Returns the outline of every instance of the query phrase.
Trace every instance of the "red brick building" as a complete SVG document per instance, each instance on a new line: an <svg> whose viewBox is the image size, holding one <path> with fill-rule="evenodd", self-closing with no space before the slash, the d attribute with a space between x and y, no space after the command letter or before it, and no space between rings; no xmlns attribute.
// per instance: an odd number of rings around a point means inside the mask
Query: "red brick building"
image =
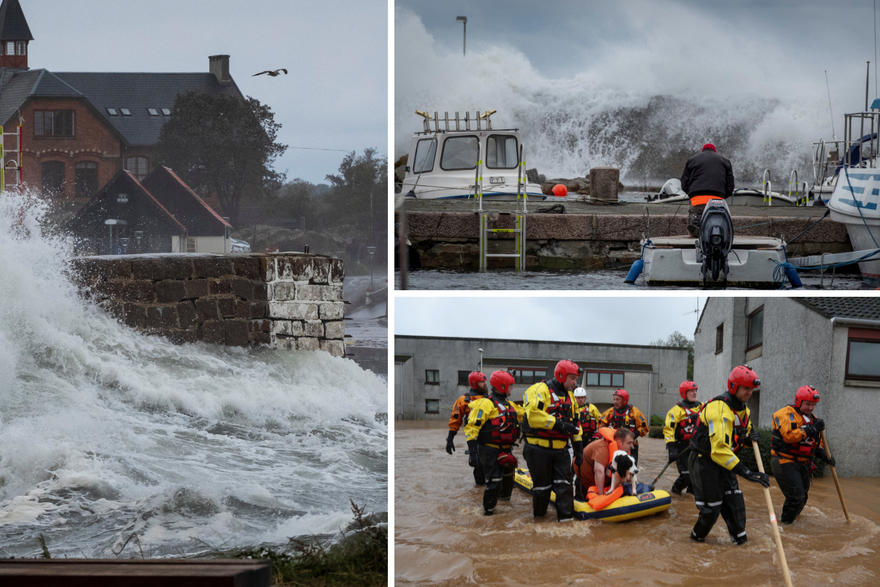
<svg viewBox="0 0 880 587"><path fill-rule="evenodd" d="M154 168L153 151L164 123L169 119L175 98L180 93L190 91L243 96L229 74L229 55L210 56L208 71L203 73L107 73L53 72L43 69L30 69L27 58L28 44L33 38L18 0L2 0L0 12L0 121L6 133L15 133L21 123L21 177L26 186L42 190L45 194L64 199L89 198L123 169L130 171L137 179L142 179ZM18 147L15 134L4 134L7 186L14 183L18 161L11 155Z"/></svg>

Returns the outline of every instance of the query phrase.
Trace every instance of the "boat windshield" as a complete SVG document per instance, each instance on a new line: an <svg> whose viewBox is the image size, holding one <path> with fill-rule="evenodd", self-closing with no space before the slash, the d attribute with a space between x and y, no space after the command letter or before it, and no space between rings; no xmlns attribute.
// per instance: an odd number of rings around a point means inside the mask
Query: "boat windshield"
<svg viewBox="0 0 880 587"><path fill-rule="evenodd" d="M433 169L436 151L437 140L433 139L423 139L418 141L415 154L415 159L413 167L413 173L431 172Z"/></svg>
<svg viewBox="0 0 880 587"><path fill-rule="evenodd" d="M456 170L475 169L478 156L478 138L475 136L459 136L447 138L444 143L441 161L441 168L445 170Z"/></svg>
<svg viewBox="0 0 880 587"><path fill-rule="evenodd" d="M487 168L500 169L515 169L519 163L517 151L517 137L509 135L490 135L487 140L487 151L486 164Z"/></svg>

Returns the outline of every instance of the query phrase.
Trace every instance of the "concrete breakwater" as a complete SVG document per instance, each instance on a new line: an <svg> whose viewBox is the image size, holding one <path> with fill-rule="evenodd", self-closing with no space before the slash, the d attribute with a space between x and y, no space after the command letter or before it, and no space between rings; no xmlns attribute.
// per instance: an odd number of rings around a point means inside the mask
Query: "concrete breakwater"
<svg viewBox="0 0 880 587"><path fill-rule="evenodd" d="M687 205L667 204L618 203L611 205L596 205L566 199L529 203L526 218L527 269L597 269L626 267L640 257L640 240L645 236L664 236L686 234ZM477 269L479 265L479 218L472 200L409 200L405 203L407 236L419 254L423 268ZM786 248L790 256L852 251L845 226L822 217L826 208L800 207L763 207L731 206L732 219L737 235L782 237L791 240L815 223L818 223ZM488 228L507 229L515 227L515 202L483 202L483 209L489 211ZM493 233L488 238L488 252L493 253L508 253L513 251L513 235L509 233ZM511 260L489 258L489 267L512 267ZM567 213L539 213L554 204L563 204Z"/></svg>
<svg viewBox="0 0 880 587"><path fill-rule="evenodd" d="M231 346L249 346L268 345L277 349L324 350L335 356L345 356L344 338L343 263L339 259L314 254L280 253L239 255L192 254L166 254L82 257L72 261L75 278L86 296L98 302L123 323L140 331L164 336L176 342L202 341Z"/></svg>

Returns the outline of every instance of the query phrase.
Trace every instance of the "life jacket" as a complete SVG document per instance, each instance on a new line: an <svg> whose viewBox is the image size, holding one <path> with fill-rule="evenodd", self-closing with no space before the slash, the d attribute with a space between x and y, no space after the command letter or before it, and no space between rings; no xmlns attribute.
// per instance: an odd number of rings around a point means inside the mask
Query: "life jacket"
<svg viewBox="0 0 880 587"><path fill-rule="evenodd" d="M588 500L588 505L595 511L601 510L612 504L623 496L624 489L622 483L610 493L605 495L598 494L595 486L590 487L587 494Z"/></svg>
<svg viewBox="0 0 880 587"><path fill-rule="evenodd" d="M700 412L706 409L709 403L716 401L721 401L725 402L734 414L734 425L733 436L730 447L735 454L740 450L740 439L744 439L748 437L748 431L750 415L747 411L745 416L742 420L738 412L730 403L731 398L729 394L725 393L714 398L702 406ZM690 444L700 452L711 453L711 444L708 438L708 428L698 416L696 425L691 438Z"/></svg>
<svg viewBox="0 0 880 587"><path fill-rule="evenodd" d="M589 410L591 404L587 403L582 408L579 417L580 423L583 435L588 438L592 437L598 428L598 421L591 414Z"/></svg>
<svg viewBox="0 0 880 587"><path fill-rule="evenodd" d="M782 437L781 432L778 427L774 427L771 436L771 448L775 453L799 459L809 459L814 456L819 445L818 440L808 437L798 443L786 443ZM802 422L799 427L811 424L813 420L808 416L797 412L795 406L787 406L793 409L788 410L789 422L795 423L795 414L800 415Z"/></svg>
<svg viewBox="0 0 880 587"><path fill-rule="evenodd" d="M603 427L597 429L597 434L608 443L609 455L608 462L604 465L607 467L612 464L614 454L619 450L617 442L614 439L615 430L608 427Z"/></svg>
<svg viewBox="0 0 880 587"><path fill-rule="evenodd" d="M675 438L677 442L688 442L695 431L699 417L700 412L703 406L699 405L692 408L685 407L683 400L677 404L685 413L685 417L680 420L677 425L675 431Z"/></svg>
<svg viewBox="0 0 880 587"><path fill-rule="evenodd" d="M630 416L634 407L628 404L625 407L623 412L619 412L614 408L612 408L612 415L610 421L610 425L615 429L622 427L628 428L637 434L636 438L638 438L638 425L635 418ZM628 419L630 423L626 423Z"/></svg>
<svg viewBox="0 0 880 587"><path fill-rule="evenodd" d="M550 394L550 404L543 409L551 416L562 421L573 423L573 406L570 392L566 391L564 397L560 398L551 387L544 382L547 387ZM569 440L569 435L552 429L546 430L537 430L531 427L527 434L539 438L553 440Z"/></svg>
<svg viewBox="0 0 880 587"><path fill-rule="evenodd" d="M489 420L481 427L477 437L478 442L485 444L511 445L516 441L519 435L519 427L516 410L510 402L503 404L491 395L487 398L492 401L500 415ZM478 419L482 418L482 414L478 412Z"/></svg>

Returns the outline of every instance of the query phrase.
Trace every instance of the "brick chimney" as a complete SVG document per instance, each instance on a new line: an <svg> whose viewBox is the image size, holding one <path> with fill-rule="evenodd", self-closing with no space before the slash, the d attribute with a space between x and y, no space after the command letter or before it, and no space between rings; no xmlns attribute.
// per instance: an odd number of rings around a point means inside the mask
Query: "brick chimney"
<svg viewBox="0 0 880 587"><path fill-rule="evenodd" d="M215 55L213 56L209 56L209 72L214 74L220 83L231 83L231 78L229 72L229 55Z"/></svg>

